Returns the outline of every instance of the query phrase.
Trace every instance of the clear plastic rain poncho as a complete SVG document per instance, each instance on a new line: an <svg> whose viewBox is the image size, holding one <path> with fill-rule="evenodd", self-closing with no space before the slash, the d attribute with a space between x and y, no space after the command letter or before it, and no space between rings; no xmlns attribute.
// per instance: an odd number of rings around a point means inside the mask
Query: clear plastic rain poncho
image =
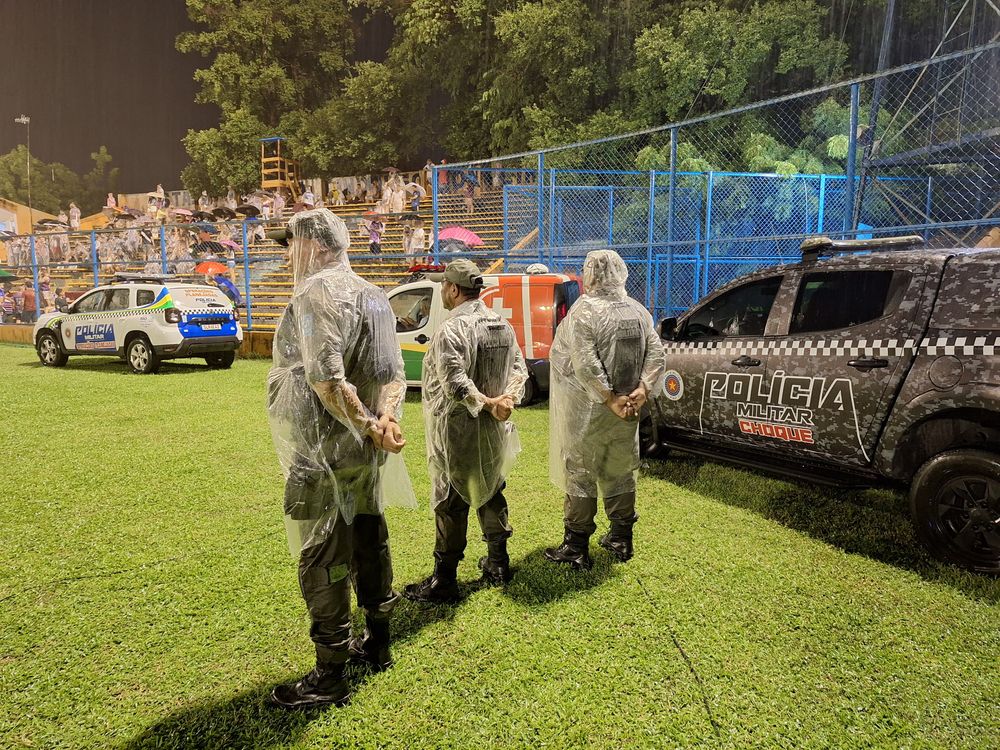
<svg viewBox="0 0 1000 750"><path fill-rule="evenodd" d="M649 312L625 293L628 272L624 262L615 252L604 250L589 253L584 264L584 294L573 306L557 329L550 355L550 479L566 494L579 497L612 497L634 490L638 464L638 420L622 420L604 403L610 394L628 395L644 382L651 400L662 389L666 357Z"/></svg>
<svg viewBox="0 0 1000 750"><path fill-rule="evenodd" d="M431 508L446 500L452 486L474 510L487 503L500 488L520 448L515 426L509 421L499 422L484 407L484 397L510 396L515 404L521 400L527 375L525 363L511 325L477 299L458 305L434 335L423 361L422 393L431 489Z"/></svg>
<svg viewBox="0 0 1000 750"><path fill-rule="evenodd" d="M284 512L290 551L294 553L325 541L336 523L351 523L356 514L379 514L388 505L416 507L416 500L401 456L378 450L366 433L382 414L401 418L406 386L400 347L395 335L395 319L384 292L353 273L348 260L349 234L345 223L325 208L299 213L289 221L293 295L277 327L273 348L273 365L268 378L268 409L273 439L286 479Z"/></svg>

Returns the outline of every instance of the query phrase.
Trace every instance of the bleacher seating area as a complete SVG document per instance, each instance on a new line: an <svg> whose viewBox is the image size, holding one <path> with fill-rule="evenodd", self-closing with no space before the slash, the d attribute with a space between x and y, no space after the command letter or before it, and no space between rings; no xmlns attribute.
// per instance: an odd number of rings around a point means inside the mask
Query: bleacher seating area
<svg viewBox="0 0 1000 750"><path fill-rule="evenodd" d="M283 248L269 240L251 242L248 249L251 282L250 297L253 330L274 330L281 314L291 297L292 279ZM502 195L501 188L484 188L475 199L475 209L472 216L467 215L464 198L456 191L438 194L439 230L454 225L462 226L482 237L485 246L475 249L495 258L502 258L503 232ZM386 257L370 254L367 235L354 229L351 238L350 258L355 271L375 285L387 289L409 281L413 276L409 269L419 258ZM62 287L71 298L93 287L94 277L92 268L88 265L53 265L49 266L53 288ZM385 220L386 227L382 240L382 251L385 256L400 255L403 251L403 223L390 215ZM365 213L374 210L374 205L369 203L330 207L335 212L355 227ZM424 219L424 229L429 245L433 232L433 216L431 196L422 199L418 213ZM142 272L143 261L115 265L114 271ZM242 262L237 257L237 274L241 293L244 287ZM101 269L102 283L110 277L112 269ZM280 226L280 222L272 221L268 228ZM202 281L202 277L192 276L192 280Z"/></svg>

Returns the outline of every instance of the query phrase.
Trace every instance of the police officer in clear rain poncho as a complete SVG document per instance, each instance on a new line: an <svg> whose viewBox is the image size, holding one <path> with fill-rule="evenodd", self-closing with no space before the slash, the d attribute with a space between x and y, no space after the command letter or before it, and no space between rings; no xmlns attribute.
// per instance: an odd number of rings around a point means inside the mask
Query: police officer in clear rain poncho
<svg viewBox="0 0 1000 750"><path fill-rule="evenodd" d="M294 285L292 298L278 325L273 344L273 366L268 377L268 411L274 442L285 477L284 512L290 550L298 556L298 581L308 608L317 657L315 669L296 683L275 687L272 702L291 708L347 703L350 689L343 673L349 657L380 670L391 665L388 616L400 597L392 588L392 568L383 509L388 504L416 505L399 452L405 443L399 425L405 393L405 378L394 318L385 293L353 273L348 260L349 232L344 222L325 208L300 213L271 237L288 246ZM351 584L366 615L366 628L361 638L350 638Z"/></svg>
<svg viewBox="0 0 1000 750"><path fill-rule="evenodd" d="M450 314L433 336L423 362L422 394L431 487L431 505L435 513L436 527L434 573L420 583L408 585L403 595L421 602L453 602L458 600L457 567L466 549L469 508L476 511L489 554L478 561L485 583L502 586L512 579L506 541L512 533L504 491L505 478L520 447L514 425L508 421L515 404L521 400L528 371L511 325L477 298L484 283L479 268L470 260L456 259L440 274L428 274L429 279L442 282L441 297Z"/></svg>
<svg viewBox="0 0 1000 750"><path fill-rule="evenodd" d="M633 555L632 528L638 518L635 512L635 477L638 467L638 417L643 404L662 389L666 355L648 310L626 295L627 268L619 254L605 250L588 253L583 270L585 293L573 306L557 330L550 354L550 478L565 493L564 510L565 537L561 546L544 551L547 559L579 569L590 569L589 540L595 529L598 495L603 497L611 529L599 542L619 561L627 561Z"/></svg>

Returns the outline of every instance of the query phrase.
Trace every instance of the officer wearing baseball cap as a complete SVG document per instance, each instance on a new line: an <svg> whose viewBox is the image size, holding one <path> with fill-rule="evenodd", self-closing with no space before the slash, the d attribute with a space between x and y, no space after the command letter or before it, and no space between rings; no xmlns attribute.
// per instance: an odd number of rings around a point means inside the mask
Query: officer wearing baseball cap
<svg viewBox="0 0 1000 750"><path fill-rule="evenodd" d="M519 447L514 425L508 421L515 403L521 401L527 370L513 330L508 322L478 299L483 285L482 273L472 260L456 259L441 273L426 275L429 279L440 282L443 305L451 313L433 335L423 362L422 399L427 435L426 441L431 487L431 505L435 513L436 527L433 575L404 589L404 596L416 601L435 603L458 601L457 567L466 546L469 508L476 510L488 553L478 561L485 583L502 586L512 579L506 539L512 534L503 487Z"/></svg>

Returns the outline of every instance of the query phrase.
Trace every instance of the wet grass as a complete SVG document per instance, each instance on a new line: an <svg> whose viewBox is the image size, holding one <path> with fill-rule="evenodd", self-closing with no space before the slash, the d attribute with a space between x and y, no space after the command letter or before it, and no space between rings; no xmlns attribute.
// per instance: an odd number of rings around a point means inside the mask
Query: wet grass
<svg viewBox="0 0 1000 750"><path fill-rule="evenodd" d="M423 608L406 601L396 610L395 668L378 676L354 674L354 701L346 709L302 715L271 710L264 701L271 686L311 668L307 622L280 522L281 479L263 412L265 361L239 361L230 372L168 362L159 376L132 376L114 359L75 359L63 370L41 369L29 348L0 346L2 417L0 456L0 747L134 748L541 747L995 747L1000 726L1000 583L937 565L916 548L900 496L885 491L835 492L770 479L737 469L685 458L650 465L641 478L635 560L617 566L594 544L595 570L583 576L552 567L540 552L561 537L561 499L547 481L547 410L543 404L517 414L525 450L509 482L517 578L505 592L473 584L482 543L474 533L460 571L468 596L459 606ZM389 513L397 586L422 578L430 570L434 523L429 515L419 402L414 395L406 406L407 459L422 508Z"/></svg>

